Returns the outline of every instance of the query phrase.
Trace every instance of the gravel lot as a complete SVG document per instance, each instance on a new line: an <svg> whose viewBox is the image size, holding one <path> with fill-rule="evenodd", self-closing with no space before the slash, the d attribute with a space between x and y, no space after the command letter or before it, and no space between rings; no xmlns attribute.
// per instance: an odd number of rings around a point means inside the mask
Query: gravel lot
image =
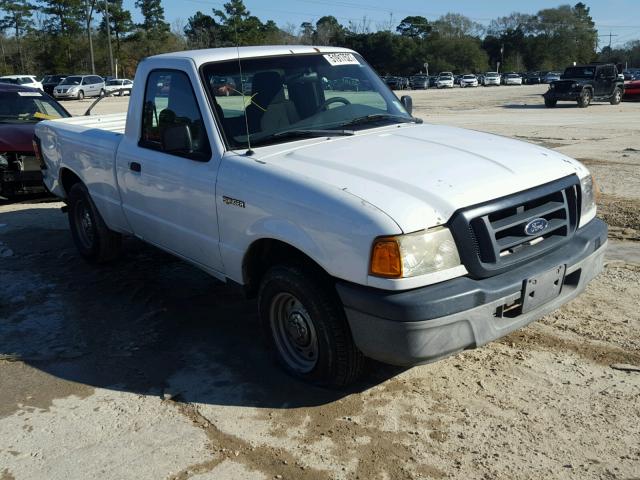
<svg viewBox="0 0 640 480"><path fill-rule="evenodd" d="M430 365L404 370L373 364L365 379L348 393L317 390L290 379L268 360L258 334L255 305L237 292L176 259L134 240L128 241L124 259L100 269L86 264L76 255L60 203L41 198L0 206L0 480L19 479L299 479L640 479L640 372L611 368L620 364L640 366L640 207L640 103L596 104L585 110L571 104L550 110L542 105L543 86L413 91L415 113L428 121L487 131L544 145L585 161L594 173L602 191L600 214L612 225L607 267L585 294L553 314L493 344ZM125 111L128 98L107 98L94 113ZM71 113L82 114L92 100L64 102Z"/></svg>

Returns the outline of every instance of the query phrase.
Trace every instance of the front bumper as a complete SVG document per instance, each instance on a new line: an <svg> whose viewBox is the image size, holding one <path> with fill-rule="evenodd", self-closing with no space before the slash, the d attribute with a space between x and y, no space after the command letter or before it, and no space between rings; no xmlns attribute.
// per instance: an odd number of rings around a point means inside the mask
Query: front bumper
<svg viewBox="0 0 640 480"><path fill-rule="evenodd" d="M408 366L431 362L466 349L477 347L504 336L530 323L575 298L602 269L607 238L607 225L599 219L595 219L576 232L572 240L560 248L534 261L499 275L479 280L461 277L437 284L413 290L397 292L380 290L346 283L338 283L336 287L343 303L355 343L366 356L388 364ZM547 302L524 313L512 312L503 313L504 307L518 302L522 298L525 282L561 265L567 267L559 295Z"/></svg>
<svg viewBox="0 0 640 480"><path fill-rule="evenodd" d="M76 98L78 95L78 91L76 91L72 93L67 92L63 93L54 91L54 92L53 96L56 98Z"/></svg>
<svg viewBox="0 0 640 480"><path fill-rule="evenodd" d="M549 90L543 94L543 98L547 99L559 101L576 101L580 96L580 91L576 91L558 92L554 90Z"/></svg>

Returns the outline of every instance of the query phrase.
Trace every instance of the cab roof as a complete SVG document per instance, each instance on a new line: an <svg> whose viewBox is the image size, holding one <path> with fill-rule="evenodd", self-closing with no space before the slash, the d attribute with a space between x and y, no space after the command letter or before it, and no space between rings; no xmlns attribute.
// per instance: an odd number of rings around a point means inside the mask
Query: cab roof
<svg viewBox="0 0 640 480"><path fill-rule="evenodd" d="M174 52L156 55L148 58L148 60L159 59L192 59L195 64L199 66L205 63L238 59L273 56L321 53L346 52L355 53L353 50L339 47L299 45L276 45L274 46L265 46L233 47L192 50Z"/></svg>

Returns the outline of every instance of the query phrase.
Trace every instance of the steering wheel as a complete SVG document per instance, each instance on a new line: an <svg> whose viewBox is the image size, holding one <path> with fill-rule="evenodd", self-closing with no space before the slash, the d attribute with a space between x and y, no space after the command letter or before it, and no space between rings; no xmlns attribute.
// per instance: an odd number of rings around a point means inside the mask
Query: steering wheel
<svg viewBox="0 0 640 480"><path fill-rule="evenodd" d="M345 105L350 105L351 103L350 101L343 97L333 97L329 99L328 99L322 103L319 107L317 111L319 112L322 111L327 110L328 106L334 103L342 103Z"/></svg>

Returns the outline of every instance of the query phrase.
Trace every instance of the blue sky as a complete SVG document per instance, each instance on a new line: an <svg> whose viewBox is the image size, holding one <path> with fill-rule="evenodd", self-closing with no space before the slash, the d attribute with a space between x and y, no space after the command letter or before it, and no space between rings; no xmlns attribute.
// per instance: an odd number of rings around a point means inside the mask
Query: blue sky
<svg viewBox="0 0 640 480"><path fill-rule="evenodd" d="M409 15L422 15L432 20L449 11L465 15L480 23L486 24L493 18L507 15L512 12L535 13L539 10L569 3L574 4L577 0L570 1L554 0L531 0L524 2L497 0L459 0L455 2L416 0L403 0L399 2L387 0L244 0L250 12L265 21L271 19L281 26L290 23L298 26L305 21L314 22L323 15L335 15L342 24L348 24L349 20L360 22L365 15L372 29L392 21L396 24L403 18ZM640 39L640 0L594 0L585 2L590 8L600 35L612 33L619 36L612 38L612 44L623 44L630 40ZM183 24L198 10L211 15L212 8L222 8L224 0L162 0L167 20L172 24L177 21ZM132 10L135 19L139 21L140 15L134 4L135 0L125 0L125 6ZM610 38L603 36L600 40L602 46L608 44Z"/></svg>

